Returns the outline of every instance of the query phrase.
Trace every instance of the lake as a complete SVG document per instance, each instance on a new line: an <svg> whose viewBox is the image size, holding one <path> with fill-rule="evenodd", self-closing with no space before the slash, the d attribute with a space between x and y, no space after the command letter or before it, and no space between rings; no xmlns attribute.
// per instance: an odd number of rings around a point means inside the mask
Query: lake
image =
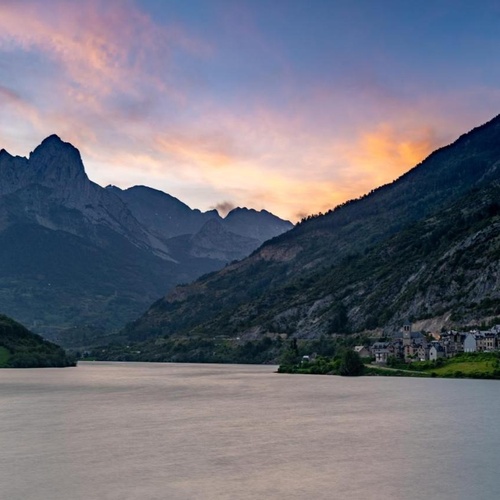
<svg viewBox="0 0 500 500"><path fill-rule="evenodd" d="M374 377L358 378L276 374L271 366L122 363L84 363L74 368L58 369L0 370L0 499L5 500L63 500L292 499L497 500L500 496L499 458L500 452L500 381Z"/></svg>

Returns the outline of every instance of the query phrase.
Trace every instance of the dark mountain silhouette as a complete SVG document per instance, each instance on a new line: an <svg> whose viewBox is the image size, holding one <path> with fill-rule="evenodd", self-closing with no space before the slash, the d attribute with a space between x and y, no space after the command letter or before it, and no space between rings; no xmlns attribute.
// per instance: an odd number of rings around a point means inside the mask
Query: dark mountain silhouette
<svg viewBox="0 0 500 500"><path fill-rule="evenodd" d="M178 283L188 282L205 273L219 269L234 259L241 259L265 241L258 235L278 234L292 227L290 223L269 214L252 211L253 217L240 225L249 224L247 230L258 237L250 238L228 228L211 234L206 224L216 220L224 227L225 221L214 211L203 213L162 192L139 185L124 191L117 188L102 188L88 179L78 150L54 134L43 141L27 158L11 155L3 149L0 153L0 310L21 321L38 332L64 343L69 334L85 325L93 331L112 330L122 326L145 310L147 306Z"/></svg>

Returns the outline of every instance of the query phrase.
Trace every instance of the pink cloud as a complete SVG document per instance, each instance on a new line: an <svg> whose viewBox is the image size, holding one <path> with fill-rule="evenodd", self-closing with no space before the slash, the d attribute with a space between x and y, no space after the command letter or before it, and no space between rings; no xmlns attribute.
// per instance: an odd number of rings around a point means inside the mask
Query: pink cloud
<svg viewBox="0 0 500 500"><path fill-rule="evenodd" d="M176 49L197 57L205 57L210 51L210 46L185 32L179 25L159 26L149 17L128 1L118 2L108 2L101 0L93 0L76 3L60 0L50 2L50 10L45 3L33 1L0 3L0 48L6 50L21 49L40 52L59 66L58 79L64 82L65 97L83 105L97 108L100 100L122 93L132 99L142 99L145 88L149 87L173 100L185 99L184 91L163 77L172 65L172 55Z"/></svg>
<svg viewBox="0 0 500 500"><path fill-rule="evenodd" d="M19 94L13 90L9 88L0 85L0 99L3 105L4 104L8 104L12 103L16 104L23 103L23 100Z"/></svg>
<svg viewBox="0 0 500 500"><path fill-rule="evenodd" d="M412 95L386 87L365 67L334 83L318 81L297 84L289 63L277 47L267 43L250 14L230 9L225 22L232 23L239 19L243 37L235 42L269 57L281 76L270 94L256 92L250 81L242 92L250 98L229 100L210 92L199 75L179 67L179 54L196 62L213 58L215 44L192 34L179 24L160 25L140 9L140 2L95 0L83 2L55 0L48 3L31 0L20 2L0 2L0 54L35 55L40 67L36 73L12 56L12 72L23 84L33 78L34 84L17 87L3 74L0 81L0 127L1 147L15 146L16 153L25 154L53 131L81 149L90 177L102 184L113 183L124 187L139 183L163 189L194 207L206 209L226 200L259 209L265 208L294 221L303 215L326 210L350 198L357 197L407 171L436 148L489 117L500 96L496 89L477 89L468 94Z"/></svg>

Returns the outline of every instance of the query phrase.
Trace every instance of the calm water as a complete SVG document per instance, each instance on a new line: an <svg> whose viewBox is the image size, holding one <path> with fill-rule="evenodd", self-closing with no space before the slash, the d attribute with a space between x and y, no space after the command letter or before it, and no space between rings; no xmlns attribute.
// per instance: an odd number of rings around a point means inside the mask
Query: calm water
<svg viewBox="0 0 500 500"><path fill-rule="evenodd" d="M76 369L0 370L0 496L1 500L158 499L384 499L405 500L420 499L481 500L500 499L500 382L492 381L381 378L348 378L273 374L274 367L252 366L101 363L81 363Z"/></svg>

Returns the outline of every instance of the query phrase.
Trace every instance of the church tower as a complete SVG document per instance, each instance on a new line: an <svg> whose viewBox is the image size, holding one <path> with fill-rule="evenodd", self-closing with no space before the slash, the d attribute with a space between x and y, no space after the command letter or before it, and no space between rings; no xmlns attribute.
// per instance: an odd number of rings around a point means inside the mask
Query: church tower
<svg viewBox="0 0 500 500"><path fill-rule="evenodd" d="M407 320L403 325L403 345L406 346L411 344L411 323Z"/></svg>

